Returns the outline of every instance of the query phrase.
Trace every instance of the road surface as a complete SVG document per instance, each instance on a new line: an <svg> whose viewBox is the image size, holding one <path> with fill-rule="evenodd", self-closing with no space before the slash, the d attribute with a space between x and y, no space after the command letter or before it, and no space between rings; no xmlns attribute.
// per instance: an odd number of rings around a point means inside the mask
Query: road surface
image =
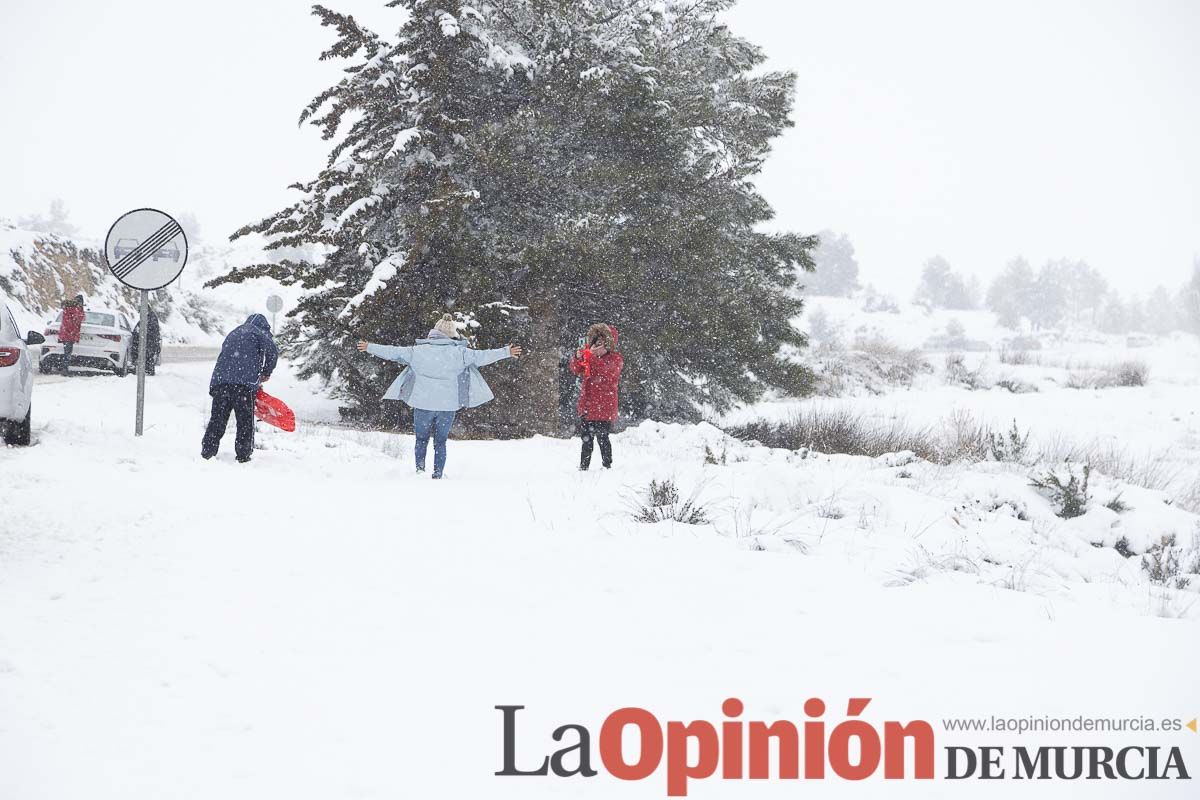
<svg viewBox="0 0 1200 800"><path fill-rule="evenodd" d="M215 361L220 348L199 346L163 346L161 363L181 363L203 361ZM116 379L114 373L95 370L77 368L72 370L71 379L57 374L43 374L35 371L35 385L40 385L56 383L76 378L109 378Z"/></svg>

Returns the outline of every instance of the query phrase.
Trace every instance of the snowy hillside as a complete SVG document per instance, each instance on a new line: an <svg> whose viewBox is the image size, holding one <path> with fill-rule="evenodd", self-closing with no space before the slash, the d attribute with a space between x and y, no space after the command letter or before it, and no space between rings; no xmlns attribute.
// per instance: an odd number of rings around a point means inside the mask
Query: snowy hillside
<svg viewBox="0 0 1200 800"><path fill-rule="evenodd" d="M0 291L13 305L13 311L24 329L38 330L57 313L63 298L81 292L89 305L123 310L134 320L137 316L138 294L124 286L107 271L102 254L102 242L68 239L52 234L23 230L0 219ZM252 312L265 313L265 299L270 294L278 294L285 299L285 311L293 306L296 291L283 288L273 281L262 280L214 289L203 288L203 282L237 265L253 264L265 259L260 239L246 238L233 245L199 243L190 251L188 265L177 282L151 296L161 321L164 340L169 344L212 346L219 343L222 336Z"/></svg>

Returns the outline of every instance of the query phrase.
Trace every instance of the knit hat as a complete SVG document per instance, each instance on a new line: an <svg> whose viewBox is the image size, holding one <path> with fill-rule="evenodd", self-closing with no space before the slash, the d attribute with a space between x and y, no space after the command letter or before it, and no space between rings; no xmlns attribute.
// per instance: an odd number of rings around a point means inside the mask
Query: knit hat
<svg viewBox="0 0 1200 800"><path fill-rule="evenodd" d="M459 338L459 333L455 322L450 314L444 314L440 320L434 325L434 330L450 338Z"/></svg>

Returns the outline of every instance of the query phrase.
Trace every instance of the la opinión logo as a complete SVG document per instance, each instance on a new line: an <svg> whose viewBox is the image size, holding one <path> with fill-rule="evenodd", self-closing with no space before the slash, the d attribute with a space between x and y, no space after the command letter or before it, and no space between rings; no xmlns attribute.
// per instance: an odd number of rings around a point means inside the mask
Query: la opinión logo
<svg viewBox="0 0 1200 800"><path fill-rule="evenodd" d="M846 718L834 725L826 721L827 704L819 697L805 701L802 722L743 720L744 703L731 697L721 705L722 720L662 721L649 710L635 706L617 709L604 718L593 748L593 733L585 724L561 724L549 734L555 745L540 761L517 763L518 717L524 705L496 705L502 719L503 767L493 774L504 777L592 778L603 772L622 781L643 781L663 771L667 797L687 796L690 782L715 778L726 780L864 780L881 774L885 780L935 780L937 744L933 726L925 720L871 722L862 718L872 698L850 698L846 705ZM1043 747L947 746L945 780L1135 780L1190 779L1180 748L1151 746L1105 747Z"/></svg>
<svg viewBox="0 0 1200 800"><path fill-rule="evenodd" d="M934 779L936 743L932 726L926 721L884 722L880 732L872 723L859 718L871 702L870 698L850 698L845 711L850 718L829 728L822 718L826 712L825 701L812 697L803 706L808 719L799 725L790 721L743 721L744 703L732 697L722 704L723 720L716 724L705 720L661 722L650 710L634 707L621 708L607 715L600 728L598 742L599 763L608 774L625 781L646 780L665 765L667 796L687 796L689 781L711 778L719 773L721 779L824 779L828 773L845 780L862 780L876 774L882 766L885 779ZM504 766L496 776L595 777L599 771L593 766L592 733L582 724L563 724L552 731L552 739L562 745L538 764L518 766L516 757L517 715L524 705L497 705L503 717ZM627 759L625 746L633 734L637 737L636 756ZM912 757L906 760L906 748L911 748ZM773 766L772 751L779 753Z"/></svg>

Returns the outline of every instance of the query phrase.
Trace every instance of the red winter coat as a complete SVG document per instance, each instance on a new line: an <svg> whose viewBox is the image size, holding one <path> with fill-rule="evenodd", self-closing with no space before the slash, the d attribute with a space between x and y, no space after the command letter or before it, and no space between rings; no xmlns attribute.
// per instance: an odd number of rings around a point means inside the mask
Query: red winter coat
<svg viewBox="0 0 1200 800"><path fill-rule="evenodd" d="M58 335L59 343L79 343L81 335L81 327L85 318L85 312L82 307L73 305L63 309Z"/></svg>
<svg viewBox="0 0 1200 800"><path fill-rule="evenodd" d="M611 326L593 326L588 333L588 342L598 332L608 340L609 352L600 357L593 356L585 357L582 349L575 353L569 364L571 372L583 378L577 409L578 416L590 421L614 421L618 415L618 386L623 363L623 356L616 350L618 330Z"/></svg>

